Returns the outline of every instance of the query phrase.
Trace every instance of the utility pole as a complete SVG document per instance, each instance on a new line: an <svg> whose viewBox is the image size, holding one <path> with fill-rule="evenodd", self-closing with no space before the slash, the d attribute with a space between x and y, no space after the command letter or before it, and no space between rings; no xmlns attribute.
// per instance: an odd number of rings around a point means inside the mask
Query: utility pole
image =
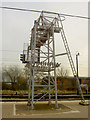
<svg viewBox="0 0 90 120"><path fill-rule="evenodd" d="M80 55L79 52L76 54L76 64L77 76L78 78L78 56ZM77 95L79 95L79 91L77 87Z"/></svg>

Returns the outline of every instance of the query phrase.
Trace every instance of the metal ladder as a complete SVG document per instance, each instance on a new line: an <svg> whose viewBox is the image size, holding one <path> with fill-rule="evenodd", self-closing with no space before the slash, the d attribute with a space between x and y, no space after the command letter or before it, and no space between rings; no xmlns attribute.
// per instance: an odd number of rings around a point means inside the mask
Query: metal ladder
<svg viewBox="0 0 90 120"><path fill-rule="evenodd" d="M65 34L62 22L60 14L58 15L61 26L61 34L65 48L65 50L66 50L69 61L73 75L74 75L75 78L76 76L76 83L80 94L83 102L85 102L85 100L83 96L82 90L80 85L79 78L78 78L76 70L74 64L71 54L68 44Z"/></svg>

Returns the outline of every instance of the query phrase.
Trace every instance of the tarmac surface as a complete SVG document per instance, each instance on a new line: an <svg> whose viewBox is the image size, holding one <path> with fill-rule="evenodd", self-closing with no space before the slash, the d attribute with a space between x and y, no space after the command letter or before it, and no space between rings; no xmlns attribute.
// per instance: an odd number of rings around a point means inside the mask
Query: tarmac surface
<svg viewBox="0 0 90 120"><path fill-rule="evenodd" d="M31 107L27 106L27 102L4 102L0 103L0 106L2 106L2 118L88 118L89 116L88 117L89 113L89 106L83 106L78 103L81 101L77 100L73 100L75 101L59 101L58 103L59 105L59 109L55 109L54 101L52 101L51 107L48 107L48 103L47 101L43 101L39 102L35 105L35 110L30 110L30 108Z"/></svg>

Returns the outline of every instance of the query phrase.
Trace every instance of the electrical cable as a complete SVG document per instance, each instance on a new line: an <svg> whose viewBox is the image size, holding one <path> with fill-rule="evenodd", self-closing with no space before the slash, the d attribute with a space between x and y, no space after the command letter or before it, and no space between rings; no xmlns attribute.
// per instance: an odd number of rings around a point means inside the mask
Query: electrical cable
<svg viewBox="0 0 90 120"><path fill-rule="evenodd" d="M13 50L0 50L0 52L21 52L23 51Z"/></svg>
<svg viewBox="0 0 90 120"><path fill-rule="evenodd" d="M18 8L6 7L0 7L0 8L5 9L17 10L24 11L35 12L42 13L40 12L51 14L55 14L53 15L57 14L55 15L61 15L71 17L75 17L85 19L90 19L90 18L83 16L74 15L68 14L64 14L53 12L47 11L35 10L26 9Z"/></svg>

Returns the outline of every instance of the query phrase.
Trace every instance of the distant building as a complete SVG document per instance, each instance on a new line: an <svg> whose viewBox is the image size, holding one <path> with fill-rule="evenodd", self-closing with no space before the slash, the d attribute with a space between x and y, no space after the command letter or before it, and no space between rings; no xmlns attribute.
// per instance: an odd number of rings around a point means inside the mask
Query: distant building
<svg viewBox="0 0 90 120"><path fill-rule="evenodd" d="M57 81L58 87L61 87L63 89L69 89L67 90L71 89L69 90L75 90L77 88L76 83L76 78L74 77L57 77ZM79 77L80 84L87 84L88 86L88 90L90 90L90 77Z"/></svg>

